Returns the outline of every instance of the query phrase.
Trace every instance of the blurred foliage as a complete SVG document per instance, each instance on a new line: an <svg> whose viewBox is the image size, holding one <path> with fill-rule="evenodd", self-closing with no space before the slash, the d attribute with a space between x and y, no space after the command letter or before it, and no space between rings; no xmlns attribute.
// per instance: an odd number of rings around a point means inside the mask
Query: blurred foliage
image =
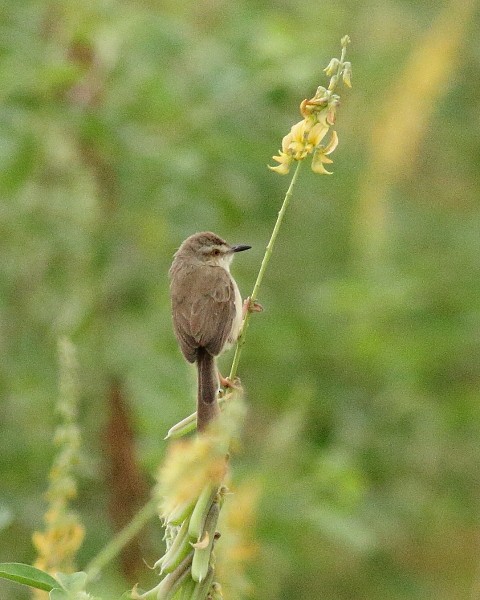
<svg viewBox="0 0 480 600"><path fill-rule="evenodd" d="M167 273L174 250L189 233L209 228L233 243L250 243L254 249L237 260L233 270L244 294L249 293L288 181L265 168L298 114L298 104L326 80L321 72L346 32L352 37L353 91L342 94L333 177L320 178L304 170L261 291L265 312L253 321L239 370L251 405L242 456L234 458L234 477L260 495L257 537L259 555L251 569L255 599L471 599L478 567L480 427L479 389L480 379L480 182L478 166L480 131L478 16L475 0L323 2L209 0L201 3L104 0L3 0L0 24L0 353L1 426L0 561L33 561L31 534L42 521L47 474L52 461L58 370L55 346L60 335L69 335L77 347L80 368L83 453L77 508L88 533L78 562L81 567L111 536L102 463L108 382L121 380L133 410L140 465L151 476L164 454L164 432L193 409L195 377L178 352L170 324ZM111 589L125 590L129 584L113 568L107 579ZM26 598L19 589L1 582L1 598ZM160 543L160 532L150 535L153 546Z"/></svg>

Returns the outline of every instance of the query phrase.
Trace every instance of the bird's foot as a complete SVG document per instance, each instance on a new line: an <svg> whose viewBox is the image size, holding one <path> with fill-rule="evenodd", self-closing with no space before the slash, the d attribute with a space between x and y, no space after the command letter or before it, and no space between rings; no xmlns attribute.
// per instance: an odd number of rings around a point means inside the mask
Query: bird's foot
<svg viewBox="0 0 480 600"><path fill-rule="evenodd" d="M223 388L228 388L237 389L241 388L241 384L240 380L237 376L232 380L228 377L224 377L219 373L218 372L220 384Z"/></svg>
<svg viewBox="0 0 480 600"><path fill-rule="evenodd" d="M251 313L256 312L261 312L263 311L263 307L260 303L256 301L252 301L250 297L246 298L243 304L243 317L245 317L246 313L249 312Z"/></svg>

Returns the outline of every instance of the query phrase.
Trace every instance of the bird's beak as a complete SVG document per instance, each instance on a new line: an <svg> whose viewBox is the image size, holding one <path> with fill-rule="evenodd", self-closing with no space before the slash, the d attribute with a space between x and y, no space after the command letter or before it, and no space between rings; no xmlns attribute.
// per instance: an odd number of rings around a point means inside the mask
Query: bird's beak
<svg viewBox="0 0 480 600"><path fill-rule="evenodd" d="M232 246L232 249L234 253L239 252L251 249L251 246L249 245L240 244L238 245Z"/></svg>

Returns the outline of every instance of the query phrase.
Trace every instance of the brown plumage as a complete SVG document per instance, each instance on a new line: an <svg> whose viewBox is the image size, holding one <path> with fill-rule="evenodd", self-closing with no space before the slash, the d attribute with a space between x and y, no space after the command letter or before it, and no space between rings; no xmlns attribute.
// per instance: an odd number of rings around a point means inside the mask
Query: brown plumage
<svg viewBox="0 0 480 600"><path fill-rule="evenodd" d="M230 274L229 267L235 252L249 249L246 245L231 246L212 232L201 232L193 235L186 239L176 253L169 273L171 281L170 290L174 331L182 351L187 361L198 364L197 429L202 432L218 412L217 393L219 385L215 362L215 357L228 348L236 341L242 321L242 300L236 283Z"/></svg>

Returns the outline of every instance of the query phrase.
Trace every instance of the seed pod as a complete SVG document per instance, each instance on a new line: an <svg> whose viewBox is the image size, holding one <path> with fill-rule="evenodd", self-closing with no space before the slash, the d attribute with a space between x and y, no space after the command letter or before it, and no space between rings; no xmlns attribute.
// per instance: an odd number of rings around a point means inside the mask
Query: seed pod
<svg viewBox="0 0 480 600"><path fill-rule="evenodd" d="M183 523L191 514L195 506L196 500L190 499L178 505L166 516L166 520L167 524L172 525L179 525Z"/></svg>
<svg viewBox="0 0 480 600"><path fill-rule="evenodd" d="M189 525L189 534L190 538L196 541L200 539L204 526L207 515L215 496L217 492L217 487L211 483L208 483L203 489L199 497L191 515Z"/></svg>
<svg viewBox="0 0 480 600"><path fill-rule="evenodd" d="M188 533L188 521L184 521L168 551L165 554L154 566L160 566L162 572L170 573L175 570L178 566L188 555L192 550Z"/></svg>
<svg viewBox="0 0 480 600"><path fill-rule="evenodd" d="M220 511L220 507L218 502L213 502L208 513L202 535L202 539L205 537L209 542L205 545L200 543L198 547L195 548L192 562L192 577L195 581L200 582L205 580L210 566L210 561L213 545L215 538L215 532Z"/></svg>

